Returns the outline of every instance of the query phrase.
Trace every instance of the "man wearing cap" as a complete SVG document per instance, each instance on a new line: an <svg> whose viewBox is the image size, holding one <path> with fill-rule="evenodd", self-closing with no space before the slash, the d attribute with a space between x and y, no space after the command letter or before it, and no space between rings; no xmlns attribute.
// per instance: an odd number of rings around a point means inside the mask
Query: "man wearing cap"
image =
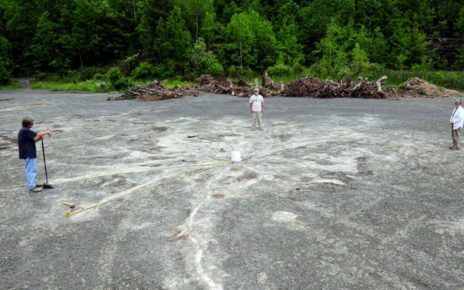
<svg viewBox="0 0 464 290"><path fill-rule="evenodd" d="M249 102L250 106L249 107L251 115L252 113L253 122L252 129L256 129L263 130L262 125L262 114L264 110L264 101L263 97L259 94L259 89L255 88L254 93L250 98Z"/></svg>
<svg viewBox="0 0 464 290"><path fill-rule="evenodd" d="M27 182L28 189L33 192L38 192L42 191L42 187L36 183L36 178L37 174L36 153L36 148L35 143L43 139L46 135L51 136L51 134L49 131L45 131L35 132L31 130L34 124L34 120L30 117L25 117L22 121L22 127L18 134L19 158L25 160L25 171Z"/></svg>
<svg viewBox="0 0 464 290"><path fill-rule="evenodd" d="M452 146L449 147L450 150L457 150L461 149L459 147L460 131L463 126L464 120L464 110L461 105L461 101L459 99L455 100L455 107L450 118L449 124L450 123L452 127L452 142L453 140Z"/></svg>

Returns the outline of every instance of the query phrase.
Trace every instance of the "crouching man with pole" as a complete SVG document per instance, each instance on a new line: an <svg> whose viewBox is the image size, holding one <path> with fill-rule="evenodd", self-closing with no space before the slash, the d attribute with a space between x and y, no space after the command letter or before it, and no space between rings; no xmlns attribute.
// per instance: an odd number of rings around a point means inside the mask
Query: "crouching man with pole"
<svg viewBox="0 0 464 290"><path fill-rule="evenodd" d="M449 123L451 124L452 134L452 142L453 140L452 146L449 147L450 150L459 150L460 148L460 132L464 122L464 110L461 105L461 101L457 98L455 101L455 107L450 118L450 119Z"/></svg>
<svg viewBox="0 0 464 290"><path fill-rule="evenodd" d="M19 158L25 160L25 173L27 181L27 186L30 191L34 192L38 192L42 191L42 185L37 184L37 176L36 147L35 142L42 140L46 135L51 136L51 133L48 131L43 131L35 132L31 130L34 124L34 120L30 117L25 117L22 121L22 127L19 131L18 136Z"/></svg>

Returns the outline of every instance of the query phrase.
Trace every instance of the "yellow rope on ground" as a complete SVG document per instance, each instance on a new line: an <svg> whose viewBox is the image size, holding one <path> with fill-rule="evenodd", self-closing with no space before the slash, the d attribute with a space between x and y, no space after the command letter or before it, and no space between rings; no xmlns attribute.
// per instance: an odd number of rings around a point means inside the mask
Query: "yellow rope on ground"
<svg viewBox="0 0 464 290"><path fill-rule="evenodd" d="M114 172L106 172L79 176L68 178L64 178L54 179L53 182L55 184L60 184L73 182L78 181L85 179L91 179L101 177L117 175L123 175L127 174L136 173L156 171L161 169L158 167L148 167L148 165L161 165L159 164L143 164L138 166L136 170L135 167L126 169L113 171ZM190 163L180 164L174 165L169 167L169 169L180 167L205 166L209 166L218 164L223 164L225 161L215 161L217 162L197 163Z"/></svg>
<svg viewBox="0 0 464 290"><path fill-rule="evenodd" d="M89 179L108 176L129 174L130 173L139 173L143 172L156 171L161 169L157 167L153 168L144 168L145 166L151 164L145 164L147 165L142 164L137 170L130 169L112 172L98 173L94 175L86 175L68 178L60 178L52 180L53 185L57 184L61 184L73 182L78 181L84 179ZM222 164L227 161L219 161L200 163L191 163L187 161L185 164L179 164L169 167L169 169L174 168L180 167L185 168L183 167L204 166L214 166ZM0 187L0 191L5 191L15 189L27 188L25 185L12 185L10 186Z"/></svg>
<svg viewBox="0 0 464 290"><path fill-rule="evenodd" d="M65 213L65 216L74 216L85 211L95 208L113 201L130 195L141 191L148 188L155 188L175 181L186 177L202 173L212 169L218 166L230 163L232 161L224 161L220 162L216 162L214 166L206 168L199 169L189 172L181 174L172 178L156 182L152 182L148 183L135 187L123 192L115 194L94 204L87 207L81 208L75 211L69 211Z"/></svg>

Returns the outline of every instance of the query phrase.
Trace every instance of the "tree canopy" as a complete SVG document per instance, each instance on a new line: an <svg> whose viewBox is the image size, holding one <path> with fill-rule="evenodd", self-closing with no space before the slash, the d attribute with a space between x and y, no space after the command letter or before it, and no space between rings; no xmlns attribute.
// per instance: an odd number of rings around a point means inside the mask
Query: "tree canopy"
<svg viewBox="0 0 464 290"><path fill-rule="evenodd" d="M166 77L193 77L203 70L221 74L233 74L237 72L254 72L261 73L269 69L274 72L289 72L305 66L314 68L329 75L342 75L364 71L373 65L393 69L407 69L417 66L462 69L464 50L457 54L456 60L450 63L432 49L431 42L436 38L464 38L464 2L457 0L438 1L432 0L232 0L51 0L1 0L0 5L0 83L7 82L11 75L33 75L39 72L60 74L87 67L108 67L120 65L129 58L136 62L135 66L141 63Z"/></svg>

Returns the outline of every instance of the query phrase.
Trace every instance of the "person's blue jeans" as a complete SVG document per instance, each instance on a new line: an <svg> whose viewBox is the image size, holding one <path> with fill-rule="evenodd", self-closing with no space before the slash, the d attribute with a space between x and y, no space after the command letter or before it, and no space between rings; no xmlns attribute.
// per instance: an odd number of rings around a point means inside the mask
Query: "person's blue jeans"
<svg viewBox="0 0 464 290"><path fill-rule="evenodd" d="M34 158L28 158L26 159L25 160L25 170L27 182L27 185L29 189L32 189L36 187L37 166L36 159Z"/></svg>

